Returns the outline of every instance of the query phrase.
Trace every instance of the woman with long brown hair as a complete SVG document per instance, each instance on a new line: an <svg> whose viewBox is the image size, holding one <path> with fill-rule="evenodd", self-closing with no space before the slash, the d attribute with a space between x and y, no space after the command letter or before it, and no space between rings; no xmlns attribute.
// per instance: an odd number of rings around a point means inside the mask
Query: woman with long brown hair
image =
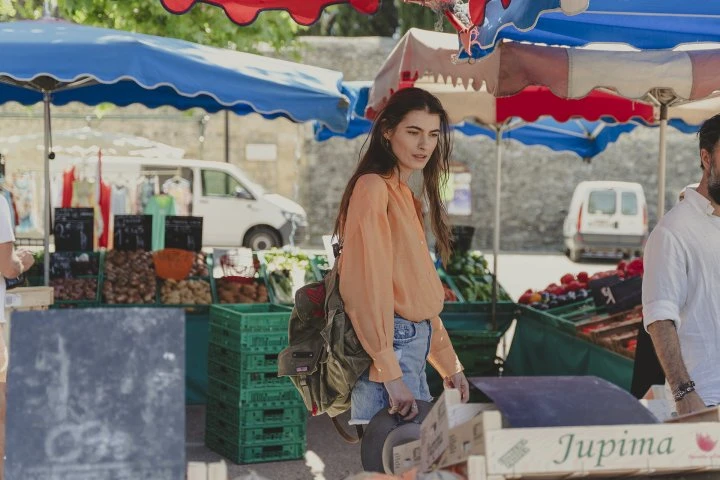
<svg viewBox="0 0 720 480"><path fill-rule="evenodd" d="M447 115L438 99L423 89L409 88L394 93L376 119L364 153L344 192L335 227L343 251L339 259L340 291L346 310L361 343L374 362L356 384L352 392L351 424L366 424L380 409L390 407L390 413L398 413L408 421L419 413L415 400L431 401L425 373L426 360L430 361L443 377L446 386L460 389L463 402L469 399L469 386L439 315L443 307L444 291L426 245L423 223L422 202L416 198L407 183L414 171L422 172L424 196L429 204L432 231L435 237L437 250L445 263L449 259L451 238L446 209L440 197L441 183L448 178L451 135Z"/></svg>

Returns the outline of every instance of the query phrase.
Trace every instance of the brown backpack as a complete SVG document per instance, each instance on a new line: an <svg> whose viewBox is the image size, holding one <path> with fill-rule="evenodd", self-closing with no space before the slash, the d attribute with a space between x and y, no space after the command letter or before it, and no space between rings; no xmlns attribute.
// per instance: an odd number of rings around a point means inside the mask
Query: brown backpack
<svg viewBox="0 0 720 480"><path fill-rule="evenodd" d="M348 435L339 425L334 417L350 409L352 387L372 363L372 359L364 350L344 309L344 305L339 292L339 277L336 262L333 268L321 281L305 285L296 292L295 303L289 322L289 346L278 355L278 375L289 377L299 392L307 408L313 416L327 413L344 439L355 444L358 440Z"/></svg>

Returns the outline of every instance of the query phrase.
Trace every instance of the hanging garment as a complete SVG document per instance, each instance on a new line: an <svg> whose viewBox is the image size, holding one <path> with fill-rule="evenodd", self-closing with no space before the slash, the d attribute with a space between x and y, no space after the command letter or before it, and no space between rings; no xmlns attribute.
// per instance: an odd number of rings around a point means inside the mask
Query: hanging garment
<svg viewBox="0 0 720 480"><path fill-rule="evenodd" d="M175 200L177 215L184 216L190 215L192 200L192 196L191 185L189 181L183 178L173 178L163 183L163 192L173 197Z"/></svg>
<svg viewBox="0 0 720 480"><path fill-rule="evenodd" d="M139 213L144 212L149 201L156 193L161 193L156 190L155 180L144 177L140 177L137 187L136 196L136 211Z"/></svg>
<svg viewBox="0 0 720 480"><path fill-rule="evenodd" d="M96 188L95 184L86 180L75 180L72 185L73 185L71 208L93 208L97 205L96 196Z"/></svg>
<svg viewBox="0 0 720 480"><path fill-rule="evenodd" d="M113 215L125 215L131 213L129 202L130 194L129 189L123 185L112 185L111 202L111 210Z"/></svg>
<svg viewBox="0 0 720 480"><path fill-rule="evenodd" d="M72 206L73 190L73 185L76 179L75 174L75 167L71 168L63 173L62 203L61 204L62 208L69 208Z"/></svg>
<svg viewBox="0 0 720 480"><path fill-rule="evenodd" d="M153 216L152 245L152 250L162 250L165 246L165 217L168 215L176 215L174 197L167 195L157 195L150 198L144 212L145 214Z"/></svg>
<svg viewBox="0 0 720 480"><path fill-rule="evenodd" d="M108 247L109 234L110 230L110 214L112 206L112 190L110 186L104 182L101 183L100 200L99 208L104 227L99 238L99 247Z"/></svg>
<svg viewBox="0 0 720 480"><path fill-rule="evenodd" d="M11 191L14 197L19 219L16 231L21 233L40 230L39 218L41 218L37 211L37 207L43 204L36 199L40 198L36 194L36 177L34 172L21 173L13 174L12 181Z"/></svg>

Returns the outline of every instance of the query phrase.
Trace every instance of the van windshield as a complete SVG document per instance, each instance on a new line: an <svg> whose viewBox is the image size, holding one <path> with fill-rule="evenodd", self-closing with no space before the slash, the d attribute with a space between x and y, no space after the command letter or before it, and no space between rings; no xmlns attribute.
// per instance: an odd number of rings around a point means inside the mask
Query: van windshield
<svg viewBox="0 0 720 480"><path fill-rule="evenodd" d="M613 190L605 190L603 191L592 191L589 196L588 209L588 214L606 214L611 215L616 213L616 192Z"/></svg>
<svg viewBox="0 0 720 480"><path fill-rule="evenodd" d="M622 192L621 201L621 211L623 215L638 215L638 204L637 195L633 192Z"/></svg>

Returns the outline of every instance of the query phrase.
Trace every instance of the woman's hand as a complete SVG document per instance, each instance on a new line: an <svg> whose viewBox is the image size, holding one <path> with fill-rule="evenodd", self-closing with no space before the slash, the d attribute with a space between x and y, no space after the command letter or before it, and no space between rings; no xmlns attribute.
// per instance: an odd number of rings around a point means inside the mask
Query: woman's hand
<svg viewBox="0 0 720 480"><path fill-rule="evenodd" d="M418 414L418 407L414 397L411 391L405 384L401 376L400 378L383 383L386 389L390 398L390 406L389 413L392 414L398 413L407 421L415 418Z"/></svg>
<svg viewBox="0 0 720 480"><path fill-rule="evenodd" d="M463 372L462 371L449 376L444 379L444 388L455 388L459 390L461 395L461 401L466 404L469 400L469 384Z"/></svg>

